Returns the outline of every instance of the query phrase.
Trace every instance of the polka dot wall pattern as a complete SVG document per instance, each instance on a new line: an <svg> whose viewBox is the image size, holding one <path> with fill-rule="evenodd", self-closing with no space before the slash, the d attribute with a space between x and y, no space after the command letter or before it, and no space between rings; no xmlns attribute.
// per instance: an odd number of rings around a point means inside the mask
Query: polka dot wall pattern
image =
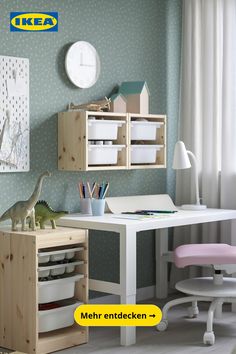
<svg viewBox="0 0 236 354"><path fill-rule="evenodd" d="M168 116L168 144L172 145L176 132L175 122L177 107L176 80L171 90L173 82L178 74L178 64L180 48L180 42L173 30L180 31L179 21L169 29L168 16L180 6L182 0L59 0L30 0L2 0L0 6L1 14L0 29L1 55L9 55L29 58L30 72L30 173L0 173L0 187L1 193L0 214L15 201L28 198L32 191L36 180L41 171L47 169L54 174L44 182L41 198L47 199L54 209L79 210L79 201L76 185L78 180L108 180L111 186L109 196L162 193L166 193L166 170L149 170L82 172L58 172L57 167L57 112L64 110L69 102L80 104L109 95L114 86L126 80L146 80L151 93L150 113L166 113L168 108L172 107ZM92 87L84 90L76 88L67 78L64 67L64 58L69 45L78 40L89 41L98 51L101 62L101 72L98 82ZM116 235L102 235L92 234L90 240L90 273L95 277L117 281L119 274L118 260L119 248ZM59 11L59 33L10 33L9 28L9 15L10 11ZM147 233L138 238L138 254L142 254L138 266L138 286L147 286L154 283L155 271L155 262L153 252L153 233ZM104 251L104 257L97 255L96 247ZM168 188L172 189L172 175L168 181ZM172 69L170 73L167 59L170 54L169 63ZM167 35L169 44L167 53ZM179 10L176 16L180 16ZM167 97L168 87L170 91Z"/></svg>

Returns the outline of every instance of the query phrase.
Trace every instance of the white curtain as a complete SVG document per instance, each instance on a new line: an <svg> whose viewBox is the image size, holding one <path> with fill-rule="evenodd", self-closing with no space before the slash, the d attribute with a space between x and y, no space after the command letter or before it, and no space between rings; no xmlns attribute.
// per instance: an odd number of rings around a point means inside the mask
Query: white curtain
<svg viewBox="0 0 236 354"><path fill-rule="evenodd" d="M181 63L181 86L179 132L179 139L184 141L187 149L193 152L197 158L199 171L200 191L202 202L209 207L236 208L236 0L183 0L182 56ZM220 233L220 226L216 223L199 226L186 227L174 230L174 247L184 243L209 242L216 242L227 241L227 235ZM195 203L193 186L191 186L191 170L177 171L176 192L176 206L185 203ZM173 267L171 275L171 281L172 285L184 276L195 276L200 270L194 267L184 272Z"/></svg>

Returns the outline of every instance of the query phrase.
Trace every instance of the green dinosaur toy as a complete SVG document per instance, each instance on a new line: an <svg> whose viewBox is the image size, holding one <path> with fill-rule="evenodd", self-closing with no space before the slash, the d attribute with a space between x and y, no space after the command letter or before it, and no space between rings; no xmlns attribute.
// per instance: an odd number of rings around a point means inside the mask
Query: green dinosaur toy
<svg viewBox="0 0 236 354"><path fill-rule="evenodd" d="M57 228L56 227L56 222L54 221L65 215L68 214L68 211L54 211L45 200L41 200L37 202L35 206L35 221L37 226L39 224L41 229L45 229L45 222L50 221L53 229Z"/></svg>

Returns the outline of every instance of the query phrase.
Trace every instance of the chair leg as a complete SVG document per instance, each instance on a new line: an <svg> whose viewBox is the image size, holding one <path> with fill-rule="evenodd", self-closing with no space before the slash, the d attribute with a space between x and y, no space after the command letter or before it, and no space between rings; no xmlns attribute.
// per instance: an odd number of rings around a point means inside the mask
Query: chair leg
<svg viewBox="0 0 236 354"><path fill-rule="evenodd" d="M217 319L221 319L222 317L222 307L223 303L221 303L216 307L215 314L215 318Z"/></svg>
<svg viewBox="0 0 236 354"><path fill-rule="evenodd" d="M198 305L197 301L193 301L192 304L192 306L188 307L188 314L189 318L196 318L199 313Z"/></svg>
<svg viewBox="0 0 236 354"><path fill-rule="evenodd" d="M207 329L205 333L204 332L203 340L204 344L211 345L213 345L215 342L215 336L213 330L213 324L214 314L216 310L219 305L222 305L223 301L220 297L219 299L217 299L213 300L210 306L208 311L207 324Z"/></svg>
<svg viewBox="0 0 236 354"><path fill-rule="evenodd" d="M162 319L160 323L156 327L158 331L164 331L167 329L168 325L167 315L170 308L171 308L174 306L190 302L197 304L197 301L211 301L214 299L210 297L192 296L188 296L182 298L171 300L173 301L170 301L166 304L165 305L162 310Z"/></svg>

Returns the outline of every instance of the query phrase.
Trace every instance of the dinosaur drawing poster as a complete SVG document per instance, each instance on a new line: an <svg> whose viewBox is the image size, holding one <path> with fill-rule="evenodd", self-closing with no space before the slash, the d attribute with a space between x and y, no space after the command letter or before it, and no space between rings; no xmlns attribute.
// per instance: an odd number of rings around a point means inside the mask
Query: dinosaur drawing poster
<svg viewBox="0 0 236 354"><path fill-rule="evenodd" d="M12 172L29 171L29 63L28 59L4 56L0 56L0 172Z"/></svg>

